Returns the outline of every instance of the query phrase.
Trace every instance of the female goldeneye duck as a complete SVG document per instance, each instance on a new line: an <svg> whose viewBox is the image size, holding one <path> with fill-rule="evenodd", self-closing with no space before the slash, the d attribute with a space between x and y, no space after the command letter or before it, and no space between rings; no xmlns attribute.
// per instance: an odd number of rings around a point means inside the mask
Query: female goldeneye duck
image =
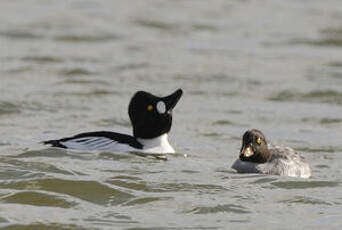
<svg viewBox="0 0 342 230"><path fill-rule="evenodd" d="M294 149L287 147L274 146L266 143L266 139L262 132L256 129L252 129L245 132L243 136L239 159L238 158L231 167L241 173L255 173L272 174L284 176L297 177L307 178L311 176L311 171L309 166L303 159Z"/></svg>
<svg viewBox="0 0 342 230"><path fill-rule="evenodd" d="M182 95L183 91L180 88L170 95L165 97L158 97L142 90L135 93L130 102L128 110L129 115L133 128L133 136L113 132L103 131L82 133L74 136L55 140L51 140L43 142L45 144L49 144L53 147L57 147L85 151L99 151L122 152L134 152L157 153L174 153L175 151L168 141L168 134L171 128L172 122L172 111Z"/></svg>

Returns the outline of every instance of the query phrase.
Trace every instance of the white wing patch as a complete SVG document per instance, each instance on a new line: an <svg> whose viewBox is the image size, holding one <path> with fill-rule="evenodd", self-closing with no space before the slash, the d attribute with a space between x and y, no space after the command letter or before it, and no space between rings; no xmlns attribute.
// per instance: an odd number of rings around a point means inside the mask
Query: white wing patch
<svg viewBox="0 0 342 230"><path fill-rule="evenodd" d="M116 152L127 151L131 151L135 149L127 144L122 144L114 140L104 137L94 137L88 136L90 137L85 137L77 138L62 142L59 142L68 148L72 149L88 151L111 151Z"/></svg>

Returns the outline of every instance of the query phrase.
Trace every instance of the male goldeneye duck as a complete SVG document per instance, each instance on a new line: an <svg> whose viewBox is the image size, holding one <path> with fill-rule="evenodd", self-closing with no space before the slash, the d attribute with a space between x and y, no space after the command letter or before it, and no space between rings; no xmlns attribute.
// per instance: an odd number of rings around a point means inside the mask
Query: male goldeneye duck
<svg viewBox="0 0 342 230"><path fill-rule="evenodd" d="M297 177L307 178L311 176L311 170L309 166L297 152L293 148L276 146L267 143L265 137L261 131L254 129L245 132L243 136L242 145L239 158L234 163L231 167L241 173L255 173L272 174L284 176Z"/></svg>
<svg viewBox="0 0 342 230"><path fill-rule="evenodd" d="M53 147L57 147L85 151L100 151L123 152L135 152L158 153L162 154L167 153L174 153L175 151L168 141L168 132L170 131L172 123L172 111L182 95L183 91L179 89L167 97L158 97L147 92L141 91L136 92L130 102L128 110L129 115L133 128L133 136L113 132L103 131L82 133L74 136L55 140L51 140L43 142L45 144L49 144Z"/></svg>

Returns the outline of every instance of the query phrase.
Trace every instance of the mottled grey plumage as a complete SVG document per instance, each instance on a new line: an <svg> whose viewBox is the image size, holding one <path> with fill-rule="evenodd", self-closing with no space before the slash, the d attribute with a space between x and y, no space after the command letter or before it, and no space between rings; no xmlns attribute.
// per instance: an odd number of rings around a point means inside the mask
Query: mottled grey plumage
<svg viewBox="0 0 342 230"><path fill-rule="evenodd" d="M272 154L270 161L263 163L259 163L244 161L237 159L231 167L236 170L240 173L254 173L271 174L285 176L296 177L309 178L311 175L311 170L309 166L304 160L293 148L269 145L268 146Z"/></svg>

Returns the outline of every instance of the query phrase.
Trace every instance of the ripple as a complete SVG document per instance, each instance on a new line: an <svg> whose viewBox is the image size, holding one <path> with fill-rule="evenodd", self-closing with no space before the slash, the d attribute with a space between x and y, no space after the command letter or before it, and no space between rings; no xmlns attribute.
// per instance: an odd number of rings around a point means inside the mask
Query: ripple
<svg viewBox="0 0 342 230"><path fill-rule="evenodd" d="M274 101L281 101L279 102L287 101L291 101L310 102L319 103L338 104L342 104L342 92L338 92L333 90L316 90L306 93L297 92L295 91L286 90L281 92L276 95L269 98L269 100Z"/></svg>
<svg viewBox="0 0 342 230"><path fill-rule="evenodd" d="M116 40L120 39L119 38L119 36L112 34L103 34L95 35L91 34L87 35L75 34L71 34L67 35L57 36L56 35L55 40L65 42L70 42L74 43L83 42L89 42L93 43L102 42L108 42Z"/></svg>
<svg viewBox="0 0 342 230"><path fill-rule="evenodd" d="M144 162L146 159L151 160L160 160L164 161L168 160L168 157L164 154L147 153L137 152L124 152L120 153L106 152L102 152L98 154L98 158L115 160L116 161L126 159L128 159L141 162L141 159L144 159ZM136 158L136 156L138 156L141 158Z"/></svg>
<svg viewBox="0 0 342 230"><path fill-rule="evenodd" d="M120 95L120 93L116 91L112 90L102 89L94 89L86 92L84 91L80 91L62 92L64 93L60 92L53 94L56 96L63 96L67 95L79 97L91 97L113 95Z"/></svg>
<svg viewBox="0 0 342 230"><path fill-rule="evenodd" d="M8 189L25 190L30 189L36 190L40 190L57 193L64 194L97 204L102 205L117 205L125 202L129 200L135 196L128 193L123 192L100 183L96 181L84 181L70 180L60 179L46 178L44 179L39 179L24 181L12 182L0 182L0 188Z"/></svg>
<svg viewBox="0 0 342 230"><path fill-rule="evenodd" d="M13 103L5 101L0 101L0 115L16 113L20 113L21 111L20 106L17 105Z"/></svg>
<svg viewBox="0 0 342 230"><path fill-rule="evenodd" d="M216 83L221 82L228 82L230 83L237 82L237 79L232 77L233 76L222 73L208 75L198 74L191 75L187 74L183 73L185 74L175 76L175 79L180 80L192 82L195 78L197 82L202 82L208 84L206 83L212 82ZM234 95L235 95L239 92L227 92L225 91L220 94L220 95L224 95L229 96L233 94ZM195 90L191 91L188 92L191 92L196 93L196 92L208 94L208 92L207 90L201 91L203 90Z"/></svg>
<svg viewBox="0 0 342 230"><path fill-rule="evenodd" d="M6 142L4 142L0 140L0 146L10 146L11 144L12 143Z"/></svg>
<svg viewBox="0 0 342 230"><path fill-rule="evenodd" d="M268 183L278 180L275 178L260 178L262 179L258 179L251 183L256 184L261 184Z"/></svg>
<svg viewBox="0 0 342 230"><path fill-rule="evenodd" d="M117 161L127 159L131 159L135 157L131 154L123 153L104 152L102 152L98 154L97 158L99 159L103 159Z"/></svg>
<svg viewBox="0 0 342 230"><path fill-rule="evenodd" d="M322 125L332 125L340 123L342 123L342 119L338 118L327 118L329 117L319 119L312 117L302 117L304 118L300 119L301 122L321 124Z"/></svg>
<svg viewBox="0 0 342 230"><path fill-rule="evenodd" d="M334 187L339 187L340 185L340 183L339 182L331 181L286 181L282 182L276 182L270 183L273 185L279 188L288 189L306 189L315 188Z"/></svg>
<svg viewBox="0 0 342 230"><path fill-rule="evenodd" d="M208 93L206 91L198 90L189 90L187 93L187 94L197 96L207 95Z"/></svg>
<svg viewBox="0 0 342 230"><path fill-rule="evenodd" d="M234 124L234 123L228 120L218 120L214 122L213 121L213 125L217 125L221 126L225 125L223 126L229 126Z"/></svg>
<svg viewBox="0 0 342 230"><path fill-rule="evenodd" d="M220 213L222 212L227 213L231 213L244 214L251 213L247 208L239 205L231 204L226 204L224 205L219 205L212 207L197 207L191 210L190 212L196 214L207 214Z"/></svg>
<svg viewBox="0 0 342 230"><path fill-rule="evenodd" d="M200 173L200 171L188 170L182 170L181 172L188 174L193 174Z"/></svg>
<svg viewBox="0 0 342 230"><path fill-rule="evenodd" d="M118 223L123 224L134 223L138 223L138 222L133 220L128 216L118 214L113 214L109 216L112 217L114 217L119 220L109 220L104 218L92 217L84 219L87 222L91 222L93 226L94 225L98 227L101 225L104 226L112 226Z"/></svg>
<svg viewBox="0 0 342 230"><path fill-rule="evenodd" d="M42 63L60 63L64 62L64 60L60 58L49 56L28 56L21 58L21 60L29 62Z"/></svg>
<svg viewBox="0 0 342 230"><path fill-rule="evenodd" d="M18 171L20 168L24 170L25 172L30 170L30 172L34 175L35 173L39 173L36 175L41 175L42 172L55 173L66 175L73 175L75 174L68 171L60 169L53 165L48 163L42 162L30 162L22 161L7 157L9 158L5 158L1 159L1 162L11 165L17 168ZM7 174L7 173L8 172L4 173Z"/></svg>
<svg viewBox="0 0 342 230"><path fill-rule="evenodd" d="M213 192L222 191L227 189L221 186L209 184L200 184L178 183L148 183L144 181L132 181L113 179L114 180L109 180L105 182L121 187L135 190L139 191L150 192L158 193L167 192L190 191L207 191L208 193Z"/></svg>
<svg viewBox="0 0 342 230"><path fill-rule="evenodd" d="M320 120L320 123L323 124L332 124L341 123L342 121L342 119L336 118L324 118Z"/></svg>
<svg viewBox="0 0 342 230"><path fill-rule="evenodd" d="M72 159L80 159L84 160L93 159L94 157L93 153L87 152L82 152L82 155L78 152L73 151L69 151L65 149L61 148L49 147L49 148L41 150L32 150L24 152L15 156L11 156L11 158L29 158L40 157L57 158L61 158L66 157Z"/></svg>
<svg viewBox="0 0 342 230"><path fill-rule="evenodd" d="M124 180L115 179L113 180L107 180L106 182L111 184L117 186L124 188L130 189L138 191L151 192L163 192L164 190L158 188L154 188L150 185L146 184L148 183L144 181L139 182L135 182Z"/></svg>
<svg viewBox="0 0 342 230"><path fill-rule="evenodd" d="M316 148L304 147L302 148L296 148L296 151L302 152L306 152L315 153L319 152L332 153L342 151L342 149L338 147L324 147Z"/></svg>
<svg viewBox="0 0 342 230"><path fill-rule="evenodd" d="M330 168L330 166L328 165L319 164L319 165L314 166L317 168Z"/></svg>
<svg viewBox="0 0 342 230"><path fill-rule="evenodd" d="M143 27L160 30L163 31L172 32L180 30L180 26L174 23L165 22L154 20L142 19L138 19L134 21L135 24Z"/></svg>
<svg viewBox="0 0 342 230"><path fill-rule="evenodd" d="M118 95L120 94L116 91L112 91L104 89L94 89L96 90L92 90L88 92L85 92L73 93L73 95L82 96L95 96L112 95Z"/></svg>
<svg viewBox="0 0 342 230"><path fill-rule="evenodd" d="M11 39L41 39L45 37L41 35L36 33L24 31L20 31L18 30L16 31L6 31L0 32L0 36L5 37Z"/></svg>
<svg viewBox="0 0 342 230"><path fill-rule="evenodd" d="M135 152L129 152L129 154L132 154L136 156L142 157L146 159L152 159L156 160L167 161L168 159L168 158L167 154L161 154L151 153Z"/></svg>
<svg viewBox="0 0 342 230"><path fill-rule="evenodd" d="M111 179L123 179L137 181L141 180L141 178L133 176L122 175L116 176Z"/></svg>
<svg viewBox="0 0 342 230"><path fill-rule="evenodd" d="M342 46L342 38L334 37L324 37L326 38L316 39L318 40L302 39L295 39L290 41L289 44L301 44L317 46L334 46L338 47Z"/></svg>
<svg viewBox="0 0 342 230"><path fill-rule="evenodd" d="M0 228L0 230L85 230L85 228L76 225L58 224L47 224L39 223L35 223L33 224L24 225L18 224L14 224L3 227Z"/></svg>
<svg viewBox="0 0 342 230"><path fill-rule="evenodd" d="M0 217L0 223L8 223L8 220L4 219L6 218ZM2 229L1 227L0 229Z"/></svg>
<svg viewBox="0 0 342 230"><path fill-rule="evenodd" d="M74 206L78 204L74 202L69 202L62 198L52 195L39 192L31 192L28 191L24 192L19 192L3 197L0 198L1 201L8 203L12 203L28 205L43 206L55 207L68 208L69 208Z"/></svg>
<svg viewBox="0 0 342 230"><path fill-rule="evenodd" d="M96 121L95 123L100 126L107 127L112 126L116 126L131 127L131 125L130 121L122 119L113 118L109 118L107 119L103 119L99 121Z"/></svg>
<svg viewBox="0 0 342 230"><path fill-rule="evenodd" d="M240 110L228 110L227 113L234 114L241 114L244 113Z"/></svg>
<svg viewBox="0 0 342 230"><path fill-rule="evenodd" d="M42 157L62 157L69 156L66 150L57 148L49 148L45 150L32 150L21 153L15 156L12 156L12 158L23 158Z"/></svg>
<svg viewBox="0 0 342 230"><path fill-rule="evenodd" d="M28 179L35 178L36 178L44 176L44 173L36 172L34 172L16 167L1 166L0 172L0 179L3 180L23 179L30 178Z"/></svg>
<svg viewBox="0 0 342 230"><path fill-rule="evenodd" d="M199 135L206 137L214 137L215 138L221 136L221 134L216 132L209 132L207 133L202 133Z"/></svg>
<svg viewBox="0 0 342 230"><path fill-rule="evenodd" d="M317 199L312 198L303 196L296 196L296 197L289 199L279 201L280 203L295 204L300 204L317 205L327 205L331 206L332 204L328 202Z"/></svg>
<svg viewBox="0 0 342 230"><path fill-rule="evenodd" d="M67 69L60 71L60 73L67 76L82 75L89 75L93 74L93 73L83 68L70 68L72 69Z"/></svg>
<svg viewBox="0 0 342 230"><path fill-rule="evenodd" d="M221 186L209 184L198 184L180 183L167 183L163 184L156 184L158 188L163 189L161 190L165 192L188 191L196 191L198 192L205 191L209 193L212 192L222 191L227 189Z"/></svg>
<svg viewBox="0 0 342 230"><path fill-rule="evenodd" d="M181 230L179 229L186 230L214 230L223 229L219 227L207 227L197 226L195 227L181 227L183 228L175 227L139 227L127 228L124 230Z"/></svg>
<svg viewBox="0 0 342 230"><path fill-rule="evenodd" d="M321 37L322 38L316 39L295 39L289 42L291 44L304 44L316 46L332 46L341 47L342 45L342 29L336 27L334 28L330 27L332 28L327 28L320 31Z"/></svg>
<svg viewBox="0 0 342 230"><path fill-rule="evenodd" d="M115 67L115 71L122 72L120 71L132 70L141 69L145 69L150 66L149 65L148 63L129 63L131 64L126 64Z"/></svg>
<svg viewBox="0 0 342 230"><path fill-rule="evenodd" d="M342 62L338 61L332 61L334 62L329 62L327 65L331 67L342 67Z"/></svg>
<svg viewBox="0 0 342 230"><path fill-rule="evenodd" d="M78 79L71 79L69 78L64 81L64 82L68 84L87 85L87 84L96 85L94 84L103 85L107 85L109 84L105 81L97 80Z"/></svg>
<svg viewBox="0 0 342 230"><path fill-rule="evenodd" d="M23 66L19 66L5 70L7 73L14 74L19 74L32 71L33 69L34 68L30 65L21 65Z"/></svg>
<svg viewBox="0 0 342 230"><path fill-rule="evenodd" d="M219 30L218 27L214 26L215 25L203 24L193 24L192 27L194 30L203 31L217 32Z"/></svg>
<svg viewBox="0 0 342 230"><path fill-rule="evenodd" d="M123 204L125 206L132 206L141 205L157 201L165 200L169 200L173 198L170 197L143 197L145 198L140 198L134 199Z"/></svg>

